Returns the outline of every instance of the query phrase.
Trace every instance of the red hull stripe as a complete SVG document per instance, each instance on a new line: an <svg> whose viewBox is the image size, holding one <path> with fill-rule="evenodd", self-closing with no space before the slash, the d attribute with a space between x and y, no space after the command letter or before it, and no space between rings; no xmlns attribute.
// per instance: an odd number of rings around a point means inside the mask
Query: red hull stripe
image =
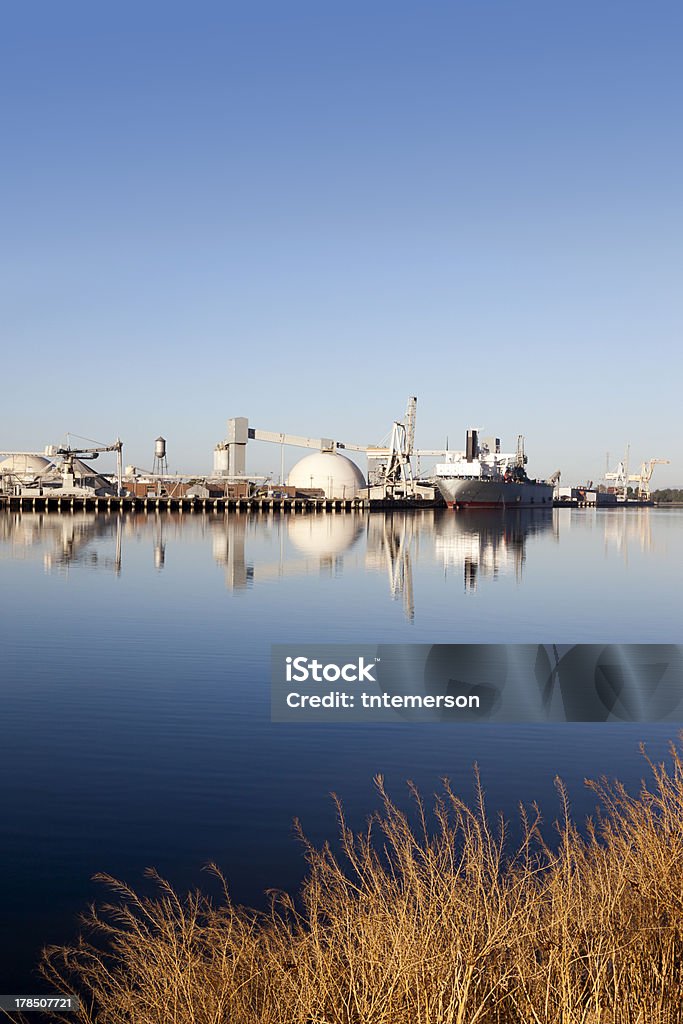
<svg viewBox="0 0 683 1024"><path fill-rule="evenodd" d="M524 502L511 502L509 503L493 502L460 501L447 503L448 508L474 508L511 509L532 508L537 509L545 507L552 507L552 502L548 501L544 503L540 501L532 503Z"/></svg>

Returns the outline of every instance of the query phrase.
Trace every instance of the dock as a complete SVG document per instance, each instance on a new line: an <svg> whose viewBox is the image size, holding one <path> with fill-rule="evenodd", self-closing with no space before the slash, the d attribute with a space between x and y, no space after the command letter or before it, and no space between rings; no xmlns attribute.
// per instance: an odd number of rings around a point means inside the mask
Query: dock
<svg viewBox="0 0 683 1024"><path fill-rule="evenodd" d="M294 514L316 512L331 512L335 513L397 509L425 509L435 507L433 502L384 501L357 497L350 499L318 497L194 497L180 496L109 496L56 494L20 495L0 495L0 510L32 512L51 512L64 513L82 511L100 513L124 512L225 513L230 512L281 513Z"/></svg>

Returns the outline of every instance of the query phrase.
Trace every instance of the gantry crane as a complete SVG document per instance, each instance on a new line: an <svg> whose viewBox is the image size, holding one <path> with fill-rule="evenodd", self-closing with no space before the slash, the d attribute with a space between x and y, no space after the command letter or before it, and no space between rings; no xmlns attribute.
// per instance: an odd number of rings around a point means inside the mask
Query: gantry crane
<svg viewBox="0 0 683 1024"><path fill-rule="evenodd" d="M671 460L659 458L653 458L641 464L640 472L636 474L629 474L628 467L630 445L627 445L624 459L620 461L615 471L605 473L605 480L614 480L617 501L626 501L628 483L637 483L636 495L639 500L650 501L650 482L656 464L668 464Z"/></svg>
<svg viewBox="0 0 683 1024"><path fill-rule="evenodd" d="M74 459L78 458L84 461L90 461L96 459L100 453L113 451L117 453L117 493L121 495L122 489L123 462L122 453L123 444L119 438L112 444L87 448L74 448L70 446L47 445L43 451L0 451L0 457L9 456L36 457L44 459L53 459L58 458L62 459L61 469L64 481L69 476L73 477L74 469ZM53 464L36 473L36 480L56 470Z"/></svg>
<svg viewBox="0 0 683 1024"><path fill-rule="evenodd" d="M627 499L627 486L629 478L628 467L630 445L627 446L624 459L619 462L615 471L605 473L605 479L608 481L614 481L614 491L618 502L625 502Z"/></svg>
<svg viewBox="0 0 683 1024"><path fill-rule="evenodd" d="M81 461L91 461L99 457L99 454L107 452L117 452L117 495L122 493L123 460L122 453L123 443L118 437L115 442L110 445L105 445L87 448L74 448L70 446L50 446L45 450L45 454L50 457L59 456L62 460L62 468L64 479L68 476L73 477L74 467L74 459L78 458Z"/></svg>
<svg viewBox="0 0 683 1024"><path fill-rule="evenodd" d="M404 421L393 421L389 448L375 447L365 447L370 466L373 461L375 466L373 475L375 484L383 486L386 497L393 497L398 490L403 497L415 495L415 483L412 470L411 458L414 451L414 442L417 396L409 396Z"/></svg>
<svg viewBox="0 0 683 1024"><path fill-rule="evenodd" d="M327 438L310 438L282 432L274 432L251 427L246 416L228 419L228 434L225 441L216 446L216 450L225 453L224 469L220 473L234 479L246 479L246 448L249 440L264 441L279 444L281 448L281 478L284 479L284 446L288 445L326 452L341 450L363 453L368 457L368 483L384 488L385 496L416 496L417 491L411 461L412 457L439 457L448 454L448 448L423 450L414 449L417 397L409 396L404 418L393 423L388 445L359 445ZM524 461L523 447L518 457Z"/></svg>
<svg viewBox="0 0 683 1024"><path fill-rule="evenodd" d="M415 483L412 470L411 459L412 455L443 455L443 450L415 451L414 444L417 396L409 396L404 420L394 421L388 445L359 445L327 438L310 438L282 432L275 432L249 427L246 417L239 417L228 420L228 439L218 447L228 452L227 471L229 476L244 477L246 473L245 453L248 440L262 441L305 448L326 452L333 452L339 449L367 454L369 462L369 476L389 494L399 491L404 495L415 494ZM284 451L281 456L282 466L281 475L284 475Z"/></svg>
<svg viewBox="0 0 683 1024"><path fill-rule="evenodd" d="M656 464L669 464L671 460L658 458L652 458L647 462L642 462L639 474L629 475L628 480L637 483L637 497L641 500L650 501L650 482Z"/></svg>

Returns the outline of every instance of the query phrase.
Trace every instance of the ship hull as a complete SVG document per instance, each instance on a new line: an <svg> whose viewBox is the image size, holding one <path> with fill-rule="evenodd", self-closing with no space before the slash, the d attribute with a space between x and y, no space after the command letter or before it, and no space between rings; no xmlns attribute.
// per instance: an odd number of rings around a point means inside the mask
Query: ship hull
<svg viewBox="0 0 683 1024"><path fill-rule="evenodd" d="M501 480L492 480L449 478L437 478L439 490L449 508L495 508L499 509L540 507L553 508L553 488L551 484L536 482L505 482Z"/></svg>

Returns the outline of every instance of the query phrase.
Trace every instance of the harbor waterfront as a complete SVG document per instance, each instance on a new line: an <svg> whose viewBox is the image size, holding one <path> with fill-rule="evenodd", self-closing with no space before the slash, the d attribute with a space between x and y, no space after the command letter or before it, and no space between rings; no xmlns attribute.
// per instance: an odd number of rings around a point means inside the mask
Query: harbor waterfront
<svg viewBox="0 0 683 1024"><path fill-rule="evenodd" d="M683 5L506 3L282 3L5 4L0 43L4 91L2 373L0 459L0 1022L88 1024L683 1024L683 473L679 456L682 305L680 203Z"/></svg>
<svg viewBox="0 0 683 1024"><path fill-rule="evenodd" d="M536 725L427 723L272 723L270 711L270 646L295 643L382 644L670 644L680 642L679 571L683 550L683 509L589 509L498 511L344 512L215 511L210 507L193 513L63 508L61 513L12 509L0 513L0 569L3 587L2 648L3 745L1 749L2 991L34 991L41 946L71 940L78 931L77 917L89 901L104 895L90 878L101 870L144 888L143 870L153 865L179 889L209 885L201 867L213 860L225 871L234 901L264 907L266 888L295 889L305 867L291 828L295 815L315 843L334 838L337 826L330 791L339 793L354 828L377 806L371 778L381 771L393 798L406 806L405 780L413 779L428 799L445 775L466 799L472 793L472 764L478 761L490 809L514 819L518 801L540 801L550 834L558 807L553 788L555 774L566 780L577 819L593 810L596 798L582 786L585 777L618 776L634 791L644 770L637 748L641 739L658 759L679 730L677 723L637 722Z"/></svg>

